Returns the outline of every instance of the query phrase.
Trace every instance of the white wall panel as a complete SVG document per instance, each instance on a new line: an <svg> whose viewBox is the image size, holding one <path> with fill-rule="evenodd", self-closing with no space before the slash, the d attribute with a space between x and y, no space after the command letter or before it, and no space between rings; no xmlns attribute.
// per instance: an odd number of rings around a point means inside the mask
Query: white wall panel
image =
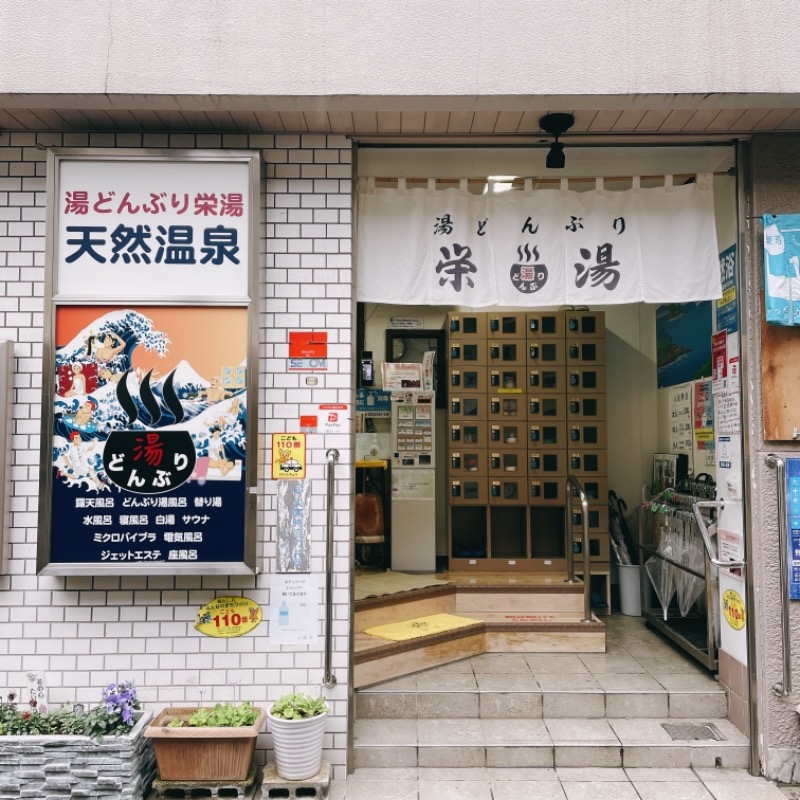
<svg viewBox="0 0 800 800"><path fill-rule="evenodd" d="M352 0L343 3L320 0L243 0L186 2L87 0L65 3L42 3L35 0L1 0L0 5L0 92L120 94L382 95L455 95L471 103L476 96L662 94L717 92L790 92L800 90L800 69L790 31L797 28L800 10L795 0L709 0L636 3L629 0L554 2L547 0L439 0Z"/></svg>

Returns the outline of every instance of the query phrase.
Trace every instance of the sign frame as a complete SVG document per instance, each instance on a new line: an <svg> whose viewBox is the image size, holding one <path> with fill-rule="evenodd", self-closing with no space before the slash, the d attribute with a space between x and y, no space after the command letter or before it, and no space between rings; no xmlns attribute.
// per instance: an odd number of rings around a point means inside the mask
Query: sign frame
<svg viewBox="0 0 800 800"><path fill-rule="evenodd" d="M41 423L40 485L38 519L37 575L214 575L255 574L257 570L257 450L247 453L233 494L234 512L240 523L238 531L226 526L212 551L235 538L233 550L236 556L230 561L209 555L205 560L150 560L146 561L54 560L53 551L64 531L53 533L55 399L57 395L56 342L57 311L96 306L162 311L165 307L211 314L229 309L245 317L240 341L246 357L246 375L238 382L238 396L245 400L243 419L239 418L246 444L258 442L258 295L260 191L261 158L258 150L210 150L99 148L51 148L47 156L47 206ZM90 173L98 164L107 165L110 172L135 184L137 175L169 170L204 180L209 175L229 177L243 201L243 213L209 219L209 224L237 232L234 240L245 257L225 261L235 275L233 291L197 292L197 283L186 281L186 289L168 285L166 293L158 281L131 282L122 292L116 285L104 294L102 286L89 285L86 291L59 287L59 258L67 258L59 250L62 225L62 172L85 164ZM191 262L208 276L214 272L201 268L202 258ZM140 221L158 225L158 216ZM210 395L206 395L206 404L211 407Z"/></svg>

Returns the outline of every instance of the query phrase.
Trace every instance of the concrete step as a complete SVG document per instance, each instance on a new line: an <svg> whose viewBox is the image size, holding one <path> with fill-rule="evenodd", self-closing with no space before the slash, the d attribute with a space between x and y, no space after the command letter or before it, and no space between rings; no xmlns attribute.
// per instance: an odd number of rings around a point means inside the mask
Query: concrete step
<svg viewBox="0 0 800 800"><path fill-rule="evenodd" d="M685 767L746 768L749 756L748 740L726 719L628 719L528 718L523 708L520 715L494 718L444 718L358 719L354 727L354 766L358 768L434 767L438 768L491 767Z"/></svg>
<svg viewBox="0 0 800 800"><path fill-rule="evenodd" d="M566 718L573 717L621 719L723 717L727 716L727 697L723 688L708 674L630 672L631 662L622 657L608 654L547 654L509 653L483 655L360 689L356 695L356 715L358 719L493 718L520 716L527 718Z"/></svg>

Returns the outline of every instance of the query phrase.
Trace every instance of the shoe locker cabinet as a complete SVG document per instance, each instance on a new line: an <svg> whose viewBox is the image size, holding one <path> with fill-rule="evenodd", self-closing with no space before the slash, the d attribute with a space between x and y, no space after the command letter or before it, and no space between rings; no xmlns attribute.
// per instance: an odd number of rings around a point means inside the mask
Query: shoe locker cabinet
<svg viewBox="0 0 800 800"><path fill-rule="evenodd" d="M608 576L609 562L605 339L604 313L583 310L527 313L452 313L447 318L448 450L448 529L449 567L452 571L563 570L567 567L564 541L567 474L573 474L580 480L588 497L592 573ZM574 497L572 527L576 565L582 564L580 499Z"/></svg>

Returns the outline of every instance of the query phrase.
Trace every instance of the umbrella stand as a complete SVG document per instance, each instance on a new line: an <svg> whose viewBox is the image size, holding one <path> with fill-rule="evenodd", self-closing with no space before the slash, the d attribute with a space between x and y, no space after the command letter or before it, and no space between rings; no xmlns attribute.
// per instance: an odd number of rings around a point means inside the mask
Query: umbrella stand
<svg viewBox="0 0 800 800"><path fill-rule="evenodd" d="M639 516L639 549L652 589L643 594L641 613L648 623L709 669L718 669L717 606L710 600L717 595L714 590L716 572L709 561L697 517L700 512L710 525L716 521L716 508L703 507L698 512L696 504L706 500L676 490L667 490L645 501L636 509Z"/></svg>

